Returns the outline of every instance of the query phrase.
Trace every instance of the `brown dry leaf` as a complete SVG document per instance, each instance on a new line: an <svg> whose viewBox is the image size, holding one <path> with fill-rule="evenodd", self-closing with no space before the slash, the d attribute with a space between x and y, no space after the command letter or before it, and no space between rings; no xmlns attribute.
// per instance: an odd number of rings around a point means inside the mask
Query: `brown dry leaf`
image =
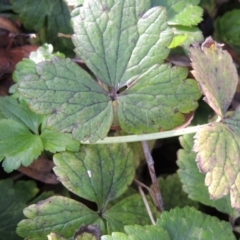
<svg viewBox="0 0 240 240"><path fill-rule="evenodd" d="M2 75L6 73L12 73L16 67L14 66L24 58L27 58L32 51L36 51L38 47L39 46L33 45L25 45L25 46L13 48L14 49L6 49L0 48L0 74Z"/></svg>
<svg viewBox="0 0 240 240"><path fill-rule="evenodd" d="M22 166L17 170L24 174L32 178L45 183L50 184L57 184L60 182L57 180L57 176L52 172L52 168L54 167L54 163L43 156L41 156L36 160L31 164L31 165L27 167Z"/></svg>

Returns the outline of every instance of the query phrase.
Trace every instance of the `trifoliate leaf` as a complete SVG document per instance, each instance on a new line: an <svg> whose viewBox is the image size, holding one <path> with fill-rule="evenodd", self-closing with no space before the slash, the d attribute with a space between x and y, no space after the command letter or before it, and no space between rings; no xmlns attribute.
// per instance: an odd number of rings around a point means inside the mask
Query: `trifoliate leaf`
<svg viewBox="0 0 240 240"><path fill-rule="evenodd" d="M154 226L150 226L130 225L124 227L124 231L128 234L119 233L115 233L117 232L112 233L112 236L102 236L101 240L147 240L160 240L158 239L170 240L168 233L162 228L160 227Z"/></svg>
<svg viewBox="0 0 240 240"><path fill-rule="evenodd" d="M40 113L50 114L47 124L49 128L66 132L73 132L74 139L93 142L105 138L111 126L120 124L123 131L136 134L169 129L181 125L185 120L184 114L191 112L197 107L197 101L200 96L195 80L187 79L188 69L173 67L163 63L169 52L168 47L172 39L172 33L166 22L166 12L164 8L157 7L149 10L149 2L142 0L137 4L133 1L129 2L122 0L117 2L85 0L83 7L75 9L73 20L76 33L73 37L77 54L81 57L96 76L99 81L96 81L76 64L68 60L56 58L49 62L37 64L35 75L25 76L18 90L30 101L30 105L33 110Z"/></svg>
<svg viewBox="0 0 240 240"><path fill-rule="evenodd" d="M151 224L150 219L146 210L146 208L140 195L139 194L135 194L125 198L106 211L103 215L103 218L107 220L107 225L108 231L109 233L115 231L123 231L125 225L138 224L142 225ZM154 208L153 204L149 203L153 210Z"/></svg>
<svg viewBox="0 0 240 240"><path fill-rule="evenodd" d="M52 232L59 234L66 238L72 237L75 231L83 224L91 224L95 222L99 219L99 215L81 203L71 199L64 197L59 196L55 196L39 202L24 209L24 215L29 219L22 220L18 225L17 229L17 233L22 237L29 238L27 239L45 240L48 234Z"/></svg>
<svg viewBox="0 0 240 240"><path fill-rule="evenodd" d="M123 193L131 183L134 177L135 170L132 151L123 144L115 144L113 145L97 145L81 146L79 153L75 153L65 152L54 155L54 162L57 166L53 169L59 179L63 184L69 190L82 197L98 204L99 211L104 209L109 201L115 199Z"/></svg>
<svg viewBox="0 0 240 240"><path fill-rule="evenodd" d="M226 195L230 192L231 205L238 210L240 209L240 190L239 192L240 184L240 161L239 163L240 155L240 136L232 131L228 129L228 127L221 123L212 123L211 125L204 127L198 131L195 137L195 143L193 149L197 154L196 160L199 168L201 172L206 173L205 182L206 186L208 186L209 193L212 199L217 199L222 197Z"/></svg>
<svg viewBox="0 0 240 240"><path fill-rule="evenodd" d="M178 151L178 159L177 163L179 167L178 174L183 185L183 190L188 194L189 198L199 202L208 206L214 207L220 211L229 215L233 218L240 215L237 211L231 207L230 196L228 195L217 200L212 200L209 195L207 186L205 186L204 181L205 175L199 172L199 170L195 161L196 157L196 153L192 151L193 143L193 136L194 135L191 134L180 137L180 141L183 149Z"/></svg>
<svg viewBox="0 0 240 240"><path fill-rule="evenodd" d="M0 98L0 113L7 119L12 119L24 125L37 135L39 126L42 122L44 116L38 115L30 110L24 102L19 103L17 100L10 97L4 97Z"/></svg>
<svg viewBox="0 0 240 240"><path fill-rule="evenodd" d="M196 25L202 21L203 9L195 5L198 5L200 1L198 0L169 0L151 0L151 6L161 6L166 7L167 12L168 16L168 24L170 25L174 25L191 26Z"/></svg>
<svg viewBox="0 0 240 240"><path fill-rule="evenodd" d="M69 150L70 151L78 151L79 147L79 142L73 140L70 134L65 134L58 132L46 129L44 129L40 136L41 136L42 141L43 143L44 149L49 151L53 153Z"/></svg>
<svg viewBox="0 0 240 240"><path fill-rule="evenodd" d="M0 238L2 240L16 240L21 239L16 233L16 228L17 224L23 217L23 210L26 206L28 201L32 199L38 192L36 185L33 181L19 181L14 184L12 179L0 180L0 190L2 194L0 194Z"/></svg>
<svg viewBox="0 0 240 240"><path fill-rule="evenodd" d="M9 119L4 119L0 121L0 132L1 130L0 139L0 160L4 159L3 164L4 169L6 172L10 172L16 169L21 165L26 166L30 165L40 154L43 149L43 145L40 136L32 134L25 126L13 120Z"/></svg>
<svg viewBox="0 0 240 240"><path fill-rule="evenodd" d="M53 46L50 44L44 43L44 44L37 49L37 50L30 53L29 58L30 59L36 63L43 61L51 60L52 56L55 56L64 57L64 54L57 52L58 53L53 53Z"/></svg>
<svg viewBox="0 0 240 240"><path fill-rule="evenodd" d="M215 34L220 37L223 41L229 44L234 46L239 47L240 45L239 37L240 31L239 26L240 28L240 18L239 20L240 9L234 9L234 10L226 12L223 16L217 18L215 22L214 20L215 32L216 30Z"/></svg>
<svg viewBox="0 0 240 240"><path fill-rule="evenodd" d="M34 0L30 2L27 0L24 1L20 0L11 0L12 7L13 11L17 12L21 22L27 30L36 30L39 36L39 40L42 44L47 42L53 44L56 50L62 52L68 53L72 51L73 47L70 39L62 38L58 38L57 35L58 33L71 34L72 30L70 23L70 14L66 4L61 0L52 0L50 1L46 0L42 0L40 5L38 0Z"/></svg>
<svg viewBox="0 0 240 240"><path fill-rule="evenodd" d="M174 175L170 175L165 179L161 177L157 179L160 187L163 200L164 204L164 209L168 211L172 208L177 207L191 206L198 207L198 204L188 198L186 193L182 191L182 185L177 174L172 174Z"/></svg>
<svg viewBox="0 0 240 240"><path fill-rule="evenodd" d="M230 240L234 240L235 238L234 234L233 234L231 225L225 221L221 221L215 217L212 217L202 213L193 208L187 207L182 209L178 208L170 210L170 212L163 212L157 222L157 226L161 227L167 231L169 235L171 240L188 239L194 240L211 239L226 240L226 239Z"/></svg>
<svg viewBox="0 0 240 240"><path fill-rule="evenodd" d="M238 77L237 72L232 59L229 53L221 48L221 45L215 42L209 37L203 44L201 49L197 46L190 48L190 51L193 69L193 74L198 82L202 91L205 96L204 100L208 103L218 116L223 117L226 113L231 103L233 97L235 93L238 81ZM231 81L231 84L228 82Z"/></svg>

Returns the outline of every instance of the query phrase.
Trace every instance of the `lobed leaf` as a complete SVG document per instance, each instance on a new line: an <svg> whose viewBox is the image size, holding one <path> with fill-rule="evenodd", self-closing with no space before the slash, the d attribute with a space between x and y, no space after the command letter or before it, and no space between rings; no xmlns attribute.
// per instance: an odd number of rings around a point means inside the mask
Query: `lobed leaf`
<svg viewBox="0 0 240 240"><path fill-rule="evenodd" d="M164 8L155 8L148 10L150 7L150 0L128 1L103 1L85 0L82 8L76 9L73 14L73 25L74 29L73 42L76 47L75 51L79 57L81 57L95 75L108 86L114 88L119 88L136 79L153 66L162 63L169 53L168 45L170 44L173 36L171 31L166 22L166 12Z"/></svg>
<svg viewBox="0 0 240 240"><path fill-rule="evenodd" d="M0 160L4 159L3 164L4 169L6 172L10 172L18 168L22 164L23 166L27 166L31 164L33 160L37 158L43 150L43 145L41 139L39 135L35 135L30 132L28 128L16 121L9 119L4 119L0 121L0 128L1 132L0 137Z"/></svg>
<svg viewBox="0 0 240 240"><path fill-rule="evenodd" d="M178 174L183 185L183 190L187 193L189 198L208 206L215 207L219 211L227 214L233 218L234 218L240 215L236 210L231 207L230 198L229 194L226 196L216 200L214 199L210 199L207 186L205 186L204 181L205 175L199 172L199 170L195 161L196 157L196 153L192 151L194 139L193 138L193 134L183 135L185 136L180 137L180 142L183 148L178 151L178 157L177 164L179 167Z"/></svg>
<svg viewBox="0 0 240 240"><path fill-rule="evenodd" d="M21 124L22 124L28 128L37 135L39 129L38 129L43 120L43 116L37 114L31 111L23 101L20 104L17 100L10 97L4 97L0 98L0 113L3 117L1 118L12 119L17 122Z"/></svg>
<svg viewBox="0 0 240 240"><path fill-rule="evenodd" d="M83 70L69 59L53 58L52 62L44 62L37 65L35 75L26 76L25 81L21 81L19 89L24 96L31 99L31 108L36 111L45 114L51 114L47 121L47 125L54 128L54 130L70 131L73 132L73 137L77 139L95 141L104 138L107 134L112 123L113 117L112 106L109 98L106 93L106 91L97 84L88 73Z"/></svg>
<svg viewBox="0 0 240 240"><path fill-rule="evenodd" d="M204 100L208 103L218 116L223 118L227 111L231 103L233 97L235 93L238 81L238 77L237 73L236 68L229 53L221 48L220 46L209 37L202 46L202 50L197 46L190 48L190 52L192 64L194 70L192 72L199 84L202 91L205 96ZM228 82L231 81L231 84Z"/></svg>
<svg viewBox="0 0 240 240"><path fill-rule="evenodd" d="M73 22L76 33L73 38L77 53L86 63L91 70L97 77L97 81L75 64L68 59L53 58L50 62L37 64L35 74L25 75L24 80L20 82L19 90L22 95L29 100L30 106L34 111L50 115L47 122L47 127L64 132L72 132L74 138L78 140L94 142L107 136L111 126L119 126L125 132L138 134L170 129L180 125L187 120L185 115L196 109L200 94L195 81L186 78L188 73L187 69L174 67L163 63L169 52L168 47L172 40L172 33L166 22L166 12L164 8L157 7L149 10L149 1L138 1L137 5L135 1L101 1L85 0L83 7L77 8L73 14Z"/></svg>
<svg viewBox="0 0 240 240"><path fill-rule="evenodd" d="M168 212L163 212L157 222L157 226L161 227L168 232L171 240L188 239L195 240L210 239L229 240L233 240L236 238L232 232L231 225L227 222L221 221L215 217L212 217L202 213L193 208L187 207L181 209L177 208L173 209Z"/></svg>
<svg viewBox="0 0 240 240"><path fill-rule="evenodd" d="M56 165L54 171L63 185L76 194L84 198L97 203L99 211L103 211L109 201L115 199L123 193L131 183L133 179L135 170L132 151L123 144L115 144L113 145L97 145L81 146L79 153L64 152L54 155L54 162Z"/></svg>
<svg viewBox="0 0 240 240"><path fill-rule="evenodd" d="M75 230L79 228L83 224L91 224L97 221L99 218L98 214L87 207L81 203L77 202L74 200L64 197L59 196L55 196L47 199L36 204L31 205L24 209L24 215L29 219L22 220L18 225L17 229L17 233L22 237L30 239L41 240L45 240L48 234L54 232L59 234L66 238L72 237Z"/></svg>
<svg viewBox="0 0 240 240"><path fill-rule="evenodd" d="M212 199L217 199L222 197L226 195L230 192L231 205L238 210L240 209L240 195L239 190L240 182L239 178L240 166L239 158L240 160L240 136L235 133L222 123L212 123L212 124L203 128L199 130L195 137L195 143L193 149L197 154L196 160L199 168L201 172L206 173L205 183L208 187L209 193Z"/></svg>

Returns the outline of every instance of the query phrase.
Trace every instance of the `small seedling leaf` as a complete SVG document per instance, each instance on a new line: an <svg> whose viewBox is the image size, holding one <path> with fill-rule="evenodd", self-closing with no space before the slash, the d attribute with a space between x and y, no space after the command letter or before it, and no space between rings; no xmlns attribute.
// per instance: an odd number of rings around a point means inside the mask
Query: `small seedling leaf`
<svg viewBox="0 0 240 240"><path fill-rule="evenodd" d="M68 238L72 237L74 233L82 224L86 224L86 225L95 223L99 219L99 215L81 203L66 197L59 196L55 196L39 202L36 204L31 205L24 209L24 215L29 219L24 219L19 223L17 228L17 232L19 236L24 237L30 239L45 240L48 234L52 232L59 234L64 237Z"/></svg>
<svg viewBox="0 0 240 240"><path fill-rule="evenodd" d="M157 222L157 226L161 227L168 232L171 240L188 239L194 240L203 239L234 240L235 238L234 234L233 234L231 225L227 222L221 221L215 217L210 216L202 213L193 208L187 207L182 209L178 208L173 209L168 212L163 212Z"/></svg>
<svg viewBox="0 0 240 240"><path fill-rule="evenodd" d="M168 25L172 25L193 26L196 25L202 21L203 9L200 7L195 5L198 5L200 1L198 0L169 0L151 0L151 6L161 6L166 7L167 12L168 16Z"/></svg>
<svg viewBox="0 0 240 240"><path fill-rule="evenodd" d="M123 231L125 225L139 224L142 225L151 224L150 219L146 210L146 208L140 195L139 194L135 194L125 198L106 211L103 215L103 216L107 221L107 227L108 233L119 231ZM151 208L154 209L155 207L150 203Z"/></svg>
<svg viewBox="0 0 240 240"><path fill-rule="evenodd" d="M204 100L208 103L218 116L223 118L227 111L231 103L233 97L235 93L238 81L238 77L237 73L236 68L229 53L227 51L223 50L221 45L215 42L209 37L202 45L202 49L196 46L190 48L190 53L192 62L193 70L192 72L199 84L202 91L205 96Z"/></svg>
<svg viewBox="0 0 240 240"><path fill-rule="evenodd" d="M195 161L196 157L196 153L192 151L194 139L192 134L181 136L180 138L180 142L183 148L178 151L178 158L177 163L179 167L178 174L183 185L183 190L187 193L189 198L196 201L208 206L215 207L219 211L227 214L233 218L233 219L237 216L239 216L239 214L236 210L231 207L230 195L225 196L220 199L214 200L210 199L207 186L205 186L204 181L205 175L199 172L199 170ZM160 185L163 186L165 185Z"/></svg>
<svg viewBox="0 0 240 240"><path fill-rule="evenodd" d="M163 177L158 178L158 182L160 187L163 200L164 204L164 210L170 211L169 210L175 207L179 207L190 206L198 207L197 203L189 199L187 195L182 189L182 185L179 178L177 174L173 174L164 179Z"/></svg>
<svg viewBox="0 0 240 240"><path fill-rule="evenodd" d="M4 119L0 121L0 128L1 132L0 137L0 151L1 155L0 158L2 161L4 158L3 165L5 172L10 172L20 167L21 163L24 166L29 166L40 154L43 150L43 145L41 139L39 135L35 135L30 132L28 128L16 121L9 119Z"/></svg>
<svg viewBox="0 0 240 240"><path fill-rule="evenodd" d="M84 198L97 203L99 211L103 210L106 206L108 202L116 198L126 191L128 185L130 185L133 179L135 170L132 151L125 145L121 144L115 144L113 145L95 145L81 146L79 153L75 153L65 152L54 155L54 162L56 165L54 171L63 185L76 194Z"/></svg>
<svg viewBox="0 0 240 240"><path fill-rule="evenodd" d="M166 240L170 240L168 233L163 229L160 227L152 226L148 225L146 226L134 225L124 226L124 231L128 234L114 232L111 236L102 236L101 240L141 240L150 240L148 239L155 240L163 239Z"/></svg>
<svg viewBox="0 0 240 240"><path fill-rule="evenodd" d="M218 199L226 195L230 192L231 205L238 210L240 209L240 195L239 191L240 181L240 161L239 163L240 155L240 136L235 133L222 123L212 123L212 124L203 128L199 130L195 137L195 143L193 149L197 154L196 160L199 168L201 172L206 173L205 182L206 186L208 186L209 193L212 199Z"/></svg>
<svg viewBox="0 0 240 240"><path fill-rule="evenodd" d="M27 206L27 202L31 200L38 192L36 185L33 181L19 181L14 184L12 179L0 180L0 190L2 194L0 194L0 213L1 211L0 220L0 239L3 240L7 239L10 240L17 240L21 239L16 233L16 227L18 222L24 217L22 212L23 208Z"/></svg>

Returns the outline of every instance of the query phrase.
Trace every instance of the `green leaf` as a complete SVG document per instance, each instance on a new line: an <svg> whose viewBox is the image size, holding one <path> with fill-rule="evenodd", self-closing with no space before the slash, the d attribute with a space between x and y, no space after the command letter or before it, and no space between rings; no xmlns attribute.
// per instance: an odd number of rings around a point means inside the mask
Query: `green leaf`
<svg viewBox="0 0 240 240"><path fill-rule="evenodd" d="M223 122L224 123L225 123L228 128L240 136L240 106L239 106L230 117L224 119Z"/></svg>
<svg viewBox="0 0 240 240"><path fill-rule="evenodd" d="M221 40L231 45L233 45L237 47L239 47L240 45L239 37L240 31L239 26L240 28L240 18L239 20L240 9L234 9L234 10L226 12L223 16L217 18L215 22L214 21L215 33L216 35L221 38Z"/></svg>
<svg viewBox="0 0 240 240"><path fill-rule="evenodd" d="M103 82L110 87L119 88L135 80L156 64L161 64L168 55L170 50L167 48L171 42L173 36L171 31L166 22L166 12L164 8L156 8L148 10L150 6L149 1L144 0L134 1L127 1L121 0L117 2L86 0L88 1L84 1L83 8L76 9L73 14L73 25L74 29L73 42L76 47L75 51L84 61L97 77Z"/></svg>
<svg viewBox="0 0 240 240"><path fill-rule="evenodd" d="M58 132L46 129L44 129L40 135L43 143L44 149L49 151L53 153L69 150L70 151L78 151L79 147L79 142L73 140L70 134L65 134Z"/></svg>
<svg viewBox="0 0 240 240"><path fill-rule="evenodd" d="M53 56L65 57L64 56L64 54L57 52L58 53L53 53L53 46L50 44L44 43L44 44L37 49L37 50L30 53L29 58L30 59L36 63L38 63L44 61L50 61Z"/></svg>
<svg viewBox="0 0 240 240"><path fill-rule="evenodd" d="M160 129L168 130L178 126L185 121L185 117L183 113L189 113L198 106L197 100L200 96L199 90L196 84L196 82L191 79L185 79L188 74L188 69L181 67L172 67L164 64L160 66L155 65L154 67L139 78L139 82L128 89L121 94L118 99L118 104L117 113L120 126L127 132L131 132L136 134L140 134L144 132L148 132L152 131L156 132ZM162 78L158 78L160 74Z"/></svg>
<svg viewBox="0 0 240 240"><path fill-rule="evenodd" d="M44 62L37 65L35 75L26 76L25 81L21 81L19 90L27 98L32 99L31 103L31 108L38 112L51 115L48 119L47 125L54 128L54 130L71 131L73 132L73 137L77 139L95 141L104 138L107 134L112 123L113 119L112 105L110 99L107 95L105 90L98 85L87 72L83 70L76 64L69 59L55 58L50 62ZM39 74L41 77L39 80Z"/></svg>
<svg viewBox="0 0 240 240"><path fill-rule="evenodd" d="M212 123L212 124L203 128L199 130L195 137L195 143L193 149L197 154L196 160L199 168L201 172L206 173L205 183L208 188L209 193L212 199L217 199L222 197L226 195L230 192L231 205L238 210L240 209L240 195L239 190L240 182L239 184L240 170L240 136L236 134L226 126L221 123Z"/></svg>
<svg viewBox="0 0 240 240"><path fill-rule="evenodd" d="M36 185L33 181L19 181L14 184L13 179L0 180L0 190L3 194L0 195L0 239L3 240L16 240L21 239L16 233L16 228L17 224L23 217L22 210L26 207L26 203L34 197L38 192Z"/></svg>
<svg viewBox="0 0 240 240"><path fill-rule="evenodd" d="M106 137L111 126L120 124L121 129L125 132L138 134L170 129L180 125L185 121L185 114L194 110L198 106L197 101L200 95L196 82L191 79L186 79L188 72L187 68L173 67L163 63L169 52L168 47L172 39L172 33L166 22L166 12L164 8L155 8L148 11L149 5L147 1L140 0L136 6L134 1L128 2L123 0L116 2L88 0L84 2L84 6L75 10L73 20L76 33L73 37L76 47L76 51L100 81L97 82L77 65L69 60L56 58L49 62L37 64L35 75L25 76L20 85L19 90L23 96L30 100L30 106L34 111L50 115L47 124L49 128L66 132L73 132L74 139L93 142Z"/></svg>
<svg viewBox="0 0 240 240"><path fill-rule="evenodd" d="M224 221L221 221L215 217L211 217L198 211L193 208L187 207L182 209L176 208L167 212L163 212L157 222L157 226L159 226L166 230L167 230L171 240L188 239L194 240L207 239L229 240L233 240L236 238L232 232L232 228L230 224Z"/></svg>
<svg viewBox="0 0 240 240"><path fill-rule="evenodd" d="M170 240L168 233L163 229L159 227L153 226L146 226L134 225L124 226L124 230L127 234L128 235L121 233L115 233L117 232L112 233L112 236L102 236L101 240L123 240L127 239L132 240L160 240L158 239Z"/></svg>
<svg viewBox="0 0 240 240"><path fill-rule="evenodd" d="M138 224L143 225L150 224L150 219L146 210L146 208L140 195L139 194L135 194L125 198L106 211L103 215L103 219L104 217L107 221L107 225L108 231L110 233L116 231L123 231L125 225ZM150 206L151 206L153 210L155 207L150 202Z"/></svg>
<svg viewBox="0 0 240 240"><path fill-rule="evenodd" d="M168 16L168 24L170 25L174 25L191 26L196 25L202 21L203 9L195 5L198 5L200 1L198 0L169 0L151 0L151 6L161 6L166 7L167 12Z"/></svg>
<svg viewBox="0 0 240 240"><path fill-rule="evenodd" d="M40 5L38 0L32 0L30 3L29 0L11 0L12 7L13 11L18 12L20 20L26 29L30 30L34 30L38 32L40 42L45 43L47 42L53 44L56 50L68 53L72 51L73 47L70 39L62 38L58 38L57 35L58 33L71 34L72 30L70 23L70 14L66 5L62 0L52 0L50 1L46 0L42 0Z"/></svg>
<svg viewBox="0 0 240 240"><path fill-rule="evenodd" d="M10 97L3 97L1 98L0 99L0 113L7 119L12 119L24 125L36 134L38 133L38 129L40 124L42 123L43 117L44 116L38 115L30 110L24 102L19 103L18 101Z"/></svg>
<svg viewBox="0 0 240 240"><path fill-rule="evenodd" d="M77 202L74 200L64 197L59 196L55 196L39 202L24 209L24 215L29 219L24 219L19 223L17 228L17 232L19 236L24 237L30 239L41 240L45 240L48 234L54 232L59 234L66 238L72 237L75 230L79 228L83 224L91 224L95 222L99 219L99 215L95 212L91 210L81 203Z"/></svg>
<svg viewBox="0 0 240 240"><path fill-rule="evenodd" d="M126 191L127 188L131 183L134 177L135 170L132 151L123 144L116 144L112 145L97 145L81 146L79 153L75 153L65 152L54 155L54 162L56 165L53 170L65 187L76 194L84 198L97 203L99 211L102 211L106 206L108 202L116 198Z"/></svg>
<svg viewBox="0 0 240 240"><path fill-rule="evenodd" d="M13 94L13 97L17 98L21 98L21 96L17 90L18 87L21 80L22 81L24 78L24 76L28 76L35 73L35 65L36 65L32 60L24 58L24 59L15 66L15 71L14 71L12 76L14 81L17 83L13 85L12 85L9 90L9 92Z"/></svg>
<svg viewBox="0 0 240 240"><path fill-rule="evenodd" d="M24 166L29 166L40 154L43 149L43 145L40 136L32 134L25 126L13 120L9 119L4 119L0 121L0 128L1 132L0 137L0 154L1 152L0 161L4 158L3 167L6 172L10 172L20 167L21 163Z"/></svg>
<svg viewBox="0 0 240 240"><path fill-rule="evenodd" d="M197 46L190 48L190 52L192 64L194 70L192 72L199 84L202 91L205 96L205 100L211 107L215 111L217 115L223 118L227 111L231 103L233 97L235 93L238 81L238 75L235 66L229 53L221 48L221 46L215 42L209 37L203 44L201 49ZM231 84L228 83L231 79ZM209 43L211 45L208 47Z"/></svg>
<svg viewBox="0 0 240 240"><path fill-rule="evenodd" d="M183 185L183 190L187 193L189 198L199 202L208 206L214 207L220 211L229 215L233 218L240 215L237 211L231 207L230 199L229 195L217 200L210 199L207 186L205 186L204 181L205 175L199 172L199 170L195 161L197 153L192 152L193 144L193 134L183 135L185 136L180 137L180 141L183 148L178 151L178 158L177 163L179 167L178 174Z"/></svg>
<svg viewBox="0 0 240 240"><path fill-rule="evenodd" d="M194 202L188 198L186 193L182 190L182 185L179 178L177 174L167 176L165 179L161 177L157 179L160 187L163 200L164 204L164 209L168 211L172 208L177 207L191 206L198 207L198 203Z"/></svg>

